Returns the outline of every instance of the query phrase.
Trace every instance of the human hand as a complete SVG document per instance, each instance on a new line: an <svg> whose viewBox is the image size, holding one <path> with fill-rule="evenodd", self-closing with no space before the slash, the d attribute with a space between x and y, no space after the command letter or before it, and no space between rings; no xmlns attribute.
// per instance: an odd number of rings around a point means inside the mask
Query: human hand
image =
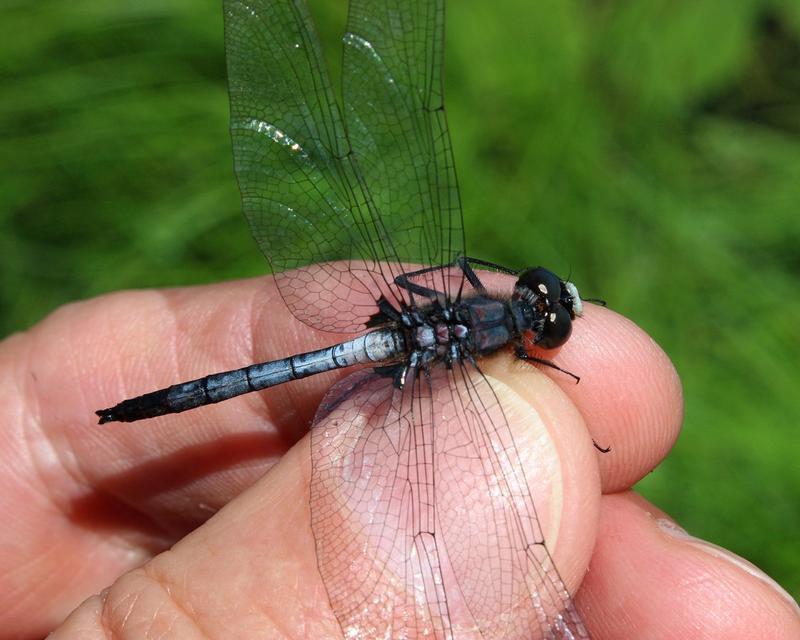
<svg viewBox="0 0 800 640"><path fill-rule="evenodd" d="M5 637L34 638L49 632L83 599L89 597L55 632L52 638L151 637L336 637L340 634L317 569L308 509L309 449L305 432L322 394L342 372L327 374L199 410L134 425L94 425L93 411L125 397L199 375L319 347L340 337L312 331L291 319L273 286L260 279L189 289L122 293L64 307L25 334L10 337L0 345L1 401L6 436L0 446L4 527L0 537L0 625ZM800 617L795 606L756 569L716 547L684 535L663 513L627 489L666 455L678 433L682 413L680 388L674 369L659 348L630 322L608 310L590 307L557 358L558 364L583 376L580 384L505 356L483 361L484 370L507 386L505 402L528 404L530 418L512 427L544 430L518 438L522 459L552 454L562 473L551 480L565 495L555 546L556 563L568 584L575 586L591 561L575 600L595 638L800 638ZM591 449L591 438L613 450L604 456ZM545 450L524 448L542 444L542 436L553 444ZM111 583L103 595L88 597Z"/></svg>

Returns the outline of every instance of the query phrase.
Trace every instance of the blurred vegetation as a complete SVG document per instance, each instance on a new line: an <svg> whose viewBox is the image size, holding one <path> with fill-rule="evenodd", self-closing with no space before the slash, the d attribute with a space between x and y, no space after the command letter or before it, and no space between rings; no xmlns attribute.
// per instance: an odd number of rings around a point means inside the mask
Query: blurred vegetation
<svg viewBox="0 0 800 640"><path fill-rule="evenodd" d="M571 274L585 292L604 298L651 333L675 361L685 384L687 425L673 455L641 484L641 490L694 533L730 548L764 568L800 597L800 451L797 418L800 406L800 4L794 0L594 0L458 0L448 11L447 98L471 253L514 266L541 263ZM4 35L0 47L0 335L24 329L61 304L115 289L201 283L264 273L266 267L240 215L229 142L220 3L183 0L36 2L6 0L0 12ZM344 0L313 2L320 28L336 67Z"/></svg>

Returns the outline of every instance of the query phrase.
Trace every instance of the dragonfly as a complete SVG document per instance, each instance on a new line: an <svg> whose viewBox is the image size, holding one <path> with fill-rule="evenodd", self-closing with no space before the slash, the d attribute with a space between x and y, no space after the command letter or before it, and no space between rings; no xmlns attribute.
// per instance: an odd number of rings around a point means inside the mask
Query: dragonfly
<svg viewBox="0 0 800 640"><path fill-rule="evenodd" d="M553 362L533 354L564 345L584 304L575 285L541 266L518 270L467 257L460 198L443 97L444 0L351 0L343 43L341 100L334 91L308 8L303 0L224 0L225 34L234 163L244 212L259 247L268 260L283 301L296 319L314 328L349 335L336 345L169 386L97 411L100 423L137 421L183 411L335 369L355 367L325 395L311 427L310 513L319 570L332 608L345 638L501 638L584 639L590 636L552 560L502 403L481 367L480 359L510 347L518 358L562 370ZM488 291L480 276L486 269L515 276L514 289L501 295Z"/></svg>

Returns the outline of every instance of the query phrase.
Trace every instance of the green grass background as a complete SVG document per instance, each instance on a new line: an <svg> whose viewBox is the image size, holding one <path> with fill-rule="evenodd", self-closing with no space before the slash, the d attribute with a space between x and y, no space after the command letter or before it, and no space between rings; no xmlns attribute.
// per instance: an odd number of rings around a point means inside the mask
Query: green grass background
<svg viewBox="0 0 800 640"><path fill-rule="evenodd" d="M686 425L673 455L640 484L641 490L694 533L730 548L772 573L795 597L800 596L800 436L797 417L800 405L800 6L796 0L655 0L605 1L457 0L448 8L447 103L472 254L512 265L545 264L572 274L584 292L601 297L649 331L675 361L686 388ZM60 304L117 289L208 282L263 273L267 269L240 214L229 143L220 3L174 0L35 2L4 0L0 18L0 335L27 328ZM312 4L335 67L345 7L342 0L320 0Z"/></svg>

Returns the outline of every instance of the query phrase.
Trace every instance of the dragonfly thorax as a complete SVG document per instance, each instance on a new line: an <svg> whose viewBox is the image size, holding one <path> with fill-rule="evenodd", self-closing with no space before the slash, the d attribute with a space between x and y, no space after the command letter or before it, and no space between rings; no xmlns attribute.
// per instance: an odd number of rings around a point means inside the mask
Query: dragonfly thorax
<svg viewBox="0 0 800 640"><path fill-rule="evenodd" d="M409 360L410 366L425 366L435 360L442 360L449 364L463 357L464 351L470 348L471 330L454 307L443 308L437 304L425 309L418 309L412 313L404 315L404 323L408 328L408 342L411 346Z"/></svg>
<svg viewBox="0 0 800 640"><path fill-rule="evenodd" d="M542 267L524 270L520 275L510 298L502 299L483 294L471 296L444 306L436 302L430 306L407 311L401 315L401 324L406 327L406 342L409 346L407 365L414 367L425 367L434 361L444 361L448 367L458 360L492 354L511 343L519 348L526 337L542 348L551 349L563 345L571 334L572 320L582 312L582 303L575 286Z"/></svg>

